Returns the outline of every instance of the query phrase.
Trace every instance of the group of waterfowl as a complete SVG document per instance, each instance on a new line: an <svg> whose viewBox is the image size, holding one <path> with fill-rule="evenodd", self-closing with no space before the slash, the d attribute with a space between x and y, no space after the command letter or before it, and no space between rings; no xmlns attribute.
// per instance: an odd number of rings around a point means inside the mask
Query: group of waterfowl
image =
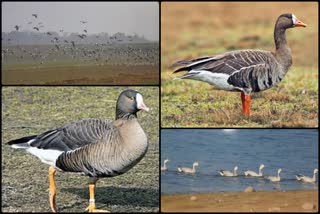
<svg viewBox="0 0 320 214"><path fill-rule="evenodd" d="M280 174L282 170L280 167L277 172L277 176L263 176L264 163L259 166L259 171L257 172L249 170L248 170L244 172L244 176L249 177L263 177L271 181L272 182L280 182L281 180ZM310 183L315 183L316 181L316 173L318 173L318 169L314 169L313 177L311 177L305 176L300 174L296 175L296 179L303 182ZM198 162L194 162L192 166L192 168L186 167L182 167L178 166L177 170L181 173L190 174L195 174L196 172L196 166L200 166ZM233 172L231 171L220 169L218 173L222 176L229 177L236 177L241 175L237 172L238 170L238 166L234 166ZM161 166L161 171L167 171L168 169L166 164L171 160L167 159L166 159L163 166Z"/></svg>

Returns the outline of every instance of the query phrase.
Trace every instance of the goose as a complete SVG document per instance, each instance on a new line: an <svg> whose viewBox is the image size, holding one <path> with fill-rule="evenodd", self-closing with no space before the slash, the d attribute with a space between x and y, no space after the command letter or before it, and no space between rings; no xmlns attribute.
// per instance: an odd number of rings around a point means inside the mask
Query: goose
<svg viewBox="0 0 320 214"><path fill-rule="evenodd" d="M149 108L144 104L142 94L133 90L125 90L119 96L116 105L116 116L115 121L108 119L88 119L66 124L60 128L47 131L39 135L29 136L7 142L11 147L24 149L28 152L36 156L43 162L49 165L49 197L51 210L56 213L57 209L55 201L56 189L54 178L56 170L61 171L78 173L89 176L89 194L90 198L87 210L90 212L106 211L96 209L95 200L95 187L98 179L104 177L111 177L123 174L133 167L143 158L147 151L148 145L148 139L137 118L137 112L140 110L149 111Z"/></svg>
<svg viewBox="0 0 320 214"><path fill-rule="evenodd" d="M194 162L193 165L193 167L192 168L184 167L178 167L178 171L182 173L191 174L195 174L196 172L195 167L200 165L199 164L198 162Z"/></svg>
<svg viewBox="0 0 320 214"><path fill-rule="evenodd" d="M279 170L278 168L278 175L276 176L268 176L267 179L273 182L279 182L281 180L280 175L281 170L282 171L281 167Z"/></svg>
<svg viewBox="0 0 320 214"><path fill-rule="evenodd" d="M265 164L261 164L259 168L259 173L253 172L255 171L252 171L248 170L250 171L245 171L244 174L246 176L258 177L262 177L263 176L263 172L262 171L265 166L263 165Z"/></svg>
<svg viewBox="0 0 320 214"><path fill-rule="evenodd" d="M20 26L16 25L14 27L16 30L17 32L19 30Z"/></svg>
<svg viewBox="0 0 320 214"><path fill-rule="evenodd" d="M238 166L235 166L234 169L234 171L232 172L225 170L221 170L221 168L219 172L221 176L231 177L238 176L237 169L238 171Z"/></svg>
<svg viewBox="0 0 320 214"><path fill-rule="evenodd" d="M38 14L32 14L32 17L33 15L36 19L38 16Z"/></svg>
<svg viewBox="0 0 320 214"><path fill-rule="evenodd" d="M32 28L36 30L39 31L39 28L37 27L34 27Z"/></svg>
<svg viewBox="0 0 320 214"><path fill-rule="evenodd" d="M250 94L253 92L259 92L271 88L281 81L284 77L292 63L291 51L287 43L285 33L287 28L300 27L306 27L307 25L297 19L297 17L293 14L281 14L278 18L275 24L274 33L274 39L276 48L275 52L256 50L236 50L213 56L208 56L190 60L185 60L179 61L173 64L172 67L179 66L183 66L172 73L188 72L173 79L188 79L206 82L214 86L218 89L229 91L236 91L241 92L242 111L246 116L250 116Z"/></svg>
<svg viewBox="0 0 320 214"><path fill-rule="evenodd" d="M161 166L161 171L167 171L167 168L166 163L170 161L171 160L166 159L165 161L164 159L164 166Z"/></svg>
<svg viewBox="0 0 320 214"><path fill-rule="evenodd" d="M316 173L318 173L318 169L314 169L314 173L312 178L310 177L299 174L300 175L296 175L296 179L299 181L310 183L315 183L316 181Z"/></svg>
<svg viewBox="0 0 320 214"><path fill-rule="evenodd" d="M87 21L79 21L83 24L87 23Z"/></svg>

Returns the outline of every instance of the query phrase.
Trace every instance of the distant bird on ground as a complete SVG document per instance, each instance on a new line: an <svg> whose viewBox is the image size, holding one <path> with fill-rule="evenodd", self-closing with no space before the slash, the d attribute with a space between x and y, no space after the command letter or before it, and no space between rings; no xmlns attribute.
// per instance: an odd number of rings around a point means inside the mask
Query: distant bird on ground
<svg viewBox="0 0 320 214"><path fill-rule="evenodd" d="M193 165L193 167L192 168L184 167L178 167L178 171L182 173L191 174L195 174L196 172L196 171L195 167L200 165L199 164L198 162L194 162Z"/></svg>
<svg viewBox="0 0 320 214"><path fill-rule="evenodd" d="M315 183L316 181L316 173L318 173L318 169L314 169L314 172L313 177L310 177L299 174L300 175L296 175L296 178L299 182L300 181L308 183Z"/></svg>
<svg viewBox="0 0 320 214"><path fill-rule="evenodd" d="M36 19L38 16L38 14L32 14L32 17L33 15Z"/></svg>
<svg viewBox="0 0 320 214"><path fill-rule="evenodd" d="M281 173L282 169L278 169L278 173L277 176L268 176L267 179L273 182L279 182L281 180L280 175L280 171Z"/></svg>
<svg viewBox="0 0 320 214"><path fill-rule="evenodd" d="M281 14L278 18L275 24L274 33L274 39L276 48L275 52L256 50L238 50L212 56L208 56L195 59L179 61L173 64L172 66L183 66L172 73L186 72L184 75L176 77L175 79L191 79L206 82L214 86L218 89L229 91L236 91L241 92L242 111L246 116L250 116L250 97L251 93L266 90L274 86L282 80L287 72L292 63L292 58L290 49L287 43L285 33L288 28L299 27L306 27L307 25L297 19L297 17L293 14Z"/></svg>
<svg viewBox="0 0 320 214"><path fill-rule="evenodd" d="M264 176L263 175L263 171L262 171L264 168L265 167L264 164L261 164L259 168L259 173L253 172L255 171L249 171L251 170L247 171L244 172L245 176L260 177Z"/></svg>
<svg viewBox="0 0 320 214"><path fill-rule="evenodd" d="M167 169L166 163L170 161L171 160L166 159L165 161L164 159L164 166L161 166L161 171L166 171Z"/></svg>
<svg viewBox="0 0 320 214"><path fill-rule="evenodd" d="M37 27L34 27L32 28L36 30L39 31L39 28Z"/></svg>
<svg viewBox="0 0 320 214"><path fill-rule="evenodd" d="M87 21L79 21L83 24L87 23Z"/></svg>
<svg viewBox="0 0 320 214"><path fill-rule="evenodd" d="M221 176L232 177L238 176L237 169L238 171L238 166L235 166L234 169L234 171L232 172L225 170L220 170L219 172Z"/></svg>
<svg viewBox="0 0 320 214"><path fill-rule="evenodd" d="M90 212L108 212L105 210L96 209L95 198L95 189L97 180L104 177L114 177L125 173L138 163L146 154L148 146L148 139L137 118L137 112L141 110L149 111L149 108L144 104L142 94L133 90L125 90L120 94L116 103L116 114L115 121L108 119L88 119L67 124L63 127L47 131L42 134L25 137L7 142L14 148L19 148L24 149L37 157L43 162L50 165L49 170L49 198L51 210L57 212L56 202L55 204L56 188L54 178L56 170L75 173L89 176L89 192L90 198L87 210Z"/></svg>

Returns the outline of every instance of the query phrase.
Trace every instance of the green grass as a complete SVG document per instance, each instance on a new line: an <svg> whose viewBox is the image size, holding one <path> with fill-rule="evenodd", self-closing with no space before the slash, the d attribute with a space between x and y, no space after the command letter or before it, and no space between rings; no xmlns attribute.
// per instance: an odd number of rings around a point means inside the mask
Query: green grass
<svg viewBox="0 0 320 214"><path fill-rule="evenodd" d="M66 123L87 118L109 118L114 119L116 100L120 92L128 88L137 90L143 94L145 103L151 108L150 112L139 112L138 117L141 124L148 136L150 143L146 156L132 169L123 175L111 178L104 178L97 181L96 201L98 208L111 210L113 212L159 212L159 206L159 118L159 93L157 87L21 87L2 87L2 94L2 212L51 212L48 197L48 165L41 163L39 159L21 150L15 150L4 143L20 137L42 133L50 129L60 127ZM69 212L83 212L88 205L88 177L73 174L57 172L56 177L58 211Z"/></svg>

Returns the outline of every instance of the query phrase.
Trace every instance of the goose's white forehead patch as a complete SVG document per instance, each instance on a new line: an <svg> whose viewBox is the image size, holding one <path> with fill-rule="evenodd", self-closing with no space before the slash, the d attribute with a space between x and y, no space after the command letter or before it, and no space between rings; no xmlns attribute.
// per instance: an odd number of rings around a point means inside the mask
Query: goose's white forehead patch
<svg viewBox="0 0 320 214"><path fill-rule="evenodd" d="M296 16L293 14L292 13L292 18L293 24L296 24L297 20Z"/></svg>
<svg viewBox="0 0 320 214"><path fill-rule="evenodd" d="M141 94L139 93L137 93L136 96L137 106L141 106L141 105L143 102L143 98Z"/></svg>

